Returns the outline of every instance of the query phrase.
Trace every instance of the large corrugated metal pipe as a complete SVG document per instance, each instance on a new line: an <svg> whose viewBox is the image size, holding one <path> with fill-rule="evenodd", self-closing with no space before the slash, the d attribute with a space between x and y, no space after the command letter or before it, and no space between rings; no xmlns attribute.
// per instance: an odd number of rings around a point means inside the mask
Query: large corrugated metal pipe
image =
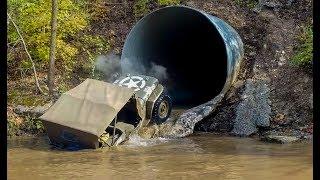
<svg viewBox="0 0 320 180"><path fill-rule="evenodd" d="M198 105L207 102L215 97L219 94L224 94L228 89L236 77L240 62L243 56L243 44L237 32L224 21L214 16L208 14L202 11L182 6L171 6L154 11L138 21L129 34L124 44L121 61L132 61L136 64L148 67L155 65L165 68L167 75L161 79L162 83L167 87L175 105Z"/></svg>

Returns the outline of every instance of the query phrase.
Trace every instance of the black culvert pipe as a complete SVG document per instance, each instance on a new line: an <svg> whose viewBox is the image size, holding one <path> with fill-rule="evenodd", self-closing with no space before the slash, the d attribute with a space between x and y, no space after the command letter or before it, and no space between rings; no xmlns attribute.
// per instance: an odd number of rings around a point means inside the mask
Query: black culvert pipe
<svg viewBox="0 0 320 180"><path fill-rule="evenodd" d="M171 6L154 11L140 20L133 28L126 39L122 53L121 60L128 59L147 66L153 63L165 67L168 74L168 79L162 81L166 85L175 105L198 105L206 102L212 99L219 94L227 91L235 79L238 71L240 62L243 57L243 44L237 32L230 26L221 19L198 10L182 6Z"/></svg>

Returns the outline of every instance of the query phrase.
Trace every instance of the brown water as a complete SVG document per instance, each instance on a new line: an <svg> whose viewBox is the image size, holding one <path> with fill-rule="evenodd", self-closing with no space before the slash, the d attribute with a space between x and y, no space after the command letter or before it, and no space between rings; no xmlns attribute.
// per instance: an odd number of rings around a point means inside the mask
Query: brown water
<svg viewBox="0 0 320 180"><path fill-rule="evenodd" d="M97 179L180 179L254 179L271 179L275 180L279 179L283 180L288 179L312 179L312 143L304 143L285 145L264 143L253 139L246 138L224 137L209 135L196 135L191 137L179 139L166 139L144 140L138 137L131 138L127 144L111 149L88 150L75 152L69 152L51 149L46 139L42 138L21 138L8 141L8 179Z"/></svg>

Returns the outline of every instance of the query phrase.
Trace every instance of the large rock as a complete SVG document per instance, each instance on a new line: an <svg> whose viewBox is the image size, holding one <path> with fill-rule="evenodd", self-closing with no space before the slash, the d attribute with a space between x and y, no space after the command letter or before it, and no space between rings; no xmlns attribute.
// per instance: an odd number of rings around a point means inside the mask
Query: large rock
<svg viewBox="0 0 320 180"><path fill-rule="evenodd" d="M297 137L291 136L275 135L268 135L260 139L267 142L278 143L282 144L291 143L299 141L299 138Z"/></svg>
<svg viewBox="0 0 320 180"><path fill-rule="evenodd" d="M28 115L37 117L40 116L46 112L53 104L51 101L50 103L48 103L42 106L30 107L19 105L16 106L13 111L17 114L22 115Z"/></svg>
<svg viewBox="0 0 320 180"><path fill-rule="evenodd" d="M313 93L311 93L309 99L309 104L311 105L309 105L311 110L312 108L313 110Z"/></svg>
<svg viewBox="0 0 320 180"><path fill-rule="evenodd" d="M240 102L238 106L236 112L236 117L234 127L231 133L237 135L243 136L247 136L256 133L258 130L258 126L266 127L270 126L270 119L271 109L268 101L269 93L269 89L265 83L261 80L256 80L248 79L246 82L245 90L243 94L241 104Z"/></svg>

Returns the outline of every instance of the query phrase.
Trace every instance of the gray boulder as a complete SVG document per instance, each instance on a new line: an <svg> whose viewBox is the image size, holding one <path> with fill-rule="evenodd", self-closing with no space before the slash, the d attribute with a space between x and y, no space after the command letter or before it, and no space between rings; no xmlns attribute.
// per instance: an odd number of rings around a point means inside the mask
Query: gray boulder
<svg viewBox="0 0 320 180"><path fill-rule="evenodd" d="M282 144L291 143L299 141L299 138L294 136L290 136L278 135L268 135L260 139L267 142L278 143Z"/></svg>
<svg viewBox="0 0 320 180"><path fill-rule="evenodd" d="M236 117L234 126L231 132L233 134L243 136L248 136L257 132L258 130L257 126L266 127L270 126L270 120L271 108L269 104L269 89L264 81L248 79L245 86L245 90L242 97L242 100L237 107L236 112Z"/></svg>

